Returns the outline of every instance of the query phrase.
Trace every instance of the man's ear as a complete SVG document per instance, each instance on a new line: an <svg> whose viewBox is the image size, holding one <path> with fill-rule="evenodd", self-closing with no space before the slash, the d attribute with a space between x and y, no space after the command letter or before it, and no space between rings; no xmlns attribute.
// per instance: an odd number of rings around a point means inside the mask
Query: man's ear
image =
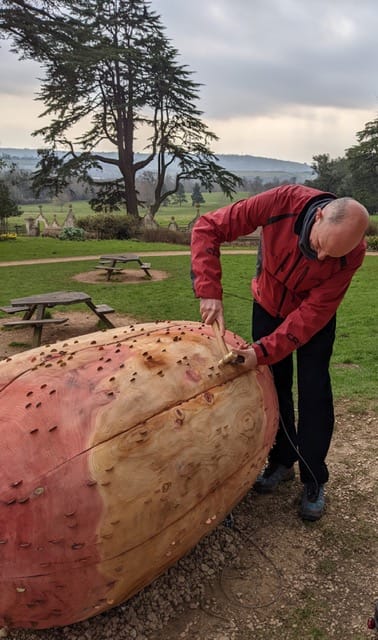
<svg viewBox="0 0 378 640"><path fill-rule="evenodd" d="M315 222L319 221L320 220L324 217L324 213L322 209L319 206L316 211L315 218Z"/></svg>

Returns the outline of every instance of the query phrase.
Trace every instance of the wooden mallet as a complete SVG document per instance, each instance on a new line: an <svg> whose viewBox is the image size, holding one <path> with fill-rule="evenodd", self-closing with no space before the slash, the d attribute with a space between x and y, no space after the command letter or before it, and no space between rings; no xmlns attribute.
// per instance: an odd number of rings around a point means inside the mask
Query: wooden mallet
<svg viewBox="0 0 378 640"><path fill-rule="evenodd" d="M222 357L218 364L219 367L223 367L227 364L236 364L241 362L241 360L237 353L233 351L228 349L220 330L218 322L214 321L212 328L220 351L222 355Z"/></svg>

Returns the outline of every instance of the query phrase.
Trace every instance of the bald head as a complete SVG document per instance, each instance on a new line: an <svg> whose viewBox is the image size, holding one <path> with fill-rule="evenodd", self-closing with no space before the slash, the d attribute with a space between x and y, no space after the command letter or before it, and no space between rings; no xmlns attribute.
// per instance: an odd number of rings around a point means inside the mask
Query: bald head
<svg viewBox="0 0 378 640"><path fill-rule="evenodd" d="M340 257L352 251L362 240L369 224L369 215L365 207L354 199L345 197L334 200L327 204L323 209L319 208L317 209L313 226L310 233L310 242L312 247L316 253L319 260L323 260L327 257Z"/></svg>
<svg viewBox="0 0 378 640"><path fill-rule="evenodd" d="M365 232L369 222L369 215L365 207L357 201L348 197L344 197L333 200L324 207L323 212L328 220L332 223L336 224L341 223L350 217L355 222L361 224L364 229L363 233Z"/></svg>

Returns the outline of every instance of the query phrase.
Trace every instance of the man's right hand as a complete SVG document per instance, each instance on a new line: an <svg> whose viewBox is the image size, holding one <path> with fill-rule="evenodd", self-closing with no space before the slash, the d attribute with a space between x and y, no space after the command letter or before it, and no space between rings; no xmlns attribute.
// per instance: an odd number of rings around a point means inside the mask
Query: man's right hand
<svg viewBox="0 0 378 640"><path fill-rule="evenodd" d="M219 327L222 337L225 332L225 325L223 311L223 305L221 300L217 299L210 299L200 298L200 310L202 321L206 324L212 324L217 320Z"/></svg>

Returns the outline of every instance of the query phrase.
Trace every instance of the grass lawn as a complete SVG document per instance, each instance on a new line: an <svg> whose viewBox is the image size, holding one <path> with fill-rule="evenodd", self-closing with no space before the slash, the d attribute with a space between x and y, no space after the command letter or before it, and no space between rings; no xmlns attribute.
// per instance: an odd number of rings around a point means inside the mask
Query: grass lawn
<svg viewBox="0 0 378 640"><path fill-rule="evenodd" d="M71 278L75 274L92 269L96 265L95 261L7 267L0 268L2 284L0 298L1 306L9 303L10 299L42 292L58 290L82 290L90 294L96 303L107 303L121 313L128 314L142 321L172 319L199 320L198 302L193 296L189 274L190 270L190 256L168 256L151 257L152 268L169 272L169 278L159 281L127 285L115 282L110 284L81 284ZM377 372L378 367L377 360L376 314L373 310L374 303L378 298L378 259L374 256L367 256L363 266L356 275L338 313L338 327L332 367L335 396L355 399L356 403L376 400ZM246 339L250 340L250 320L251 304L249 284L255 269L256 255L222 255L225 314L228 327ZM12 242L3 242L0 248L12 246ZM68 243L73 248L87 243Z"/></svg>
<svg viewBox="0 0 378 640"><path fill-rule="evenodd" d="M146 251L172 251L189 250L189 246L164 243L149 243L136 240L93 240L77 241L61 240L54 238L33 238L20 236L15 240L11 240L0 242L0 262L16 261L30 259L55 258L81 256L96 256L107 253L136 253Z"/></svg>

